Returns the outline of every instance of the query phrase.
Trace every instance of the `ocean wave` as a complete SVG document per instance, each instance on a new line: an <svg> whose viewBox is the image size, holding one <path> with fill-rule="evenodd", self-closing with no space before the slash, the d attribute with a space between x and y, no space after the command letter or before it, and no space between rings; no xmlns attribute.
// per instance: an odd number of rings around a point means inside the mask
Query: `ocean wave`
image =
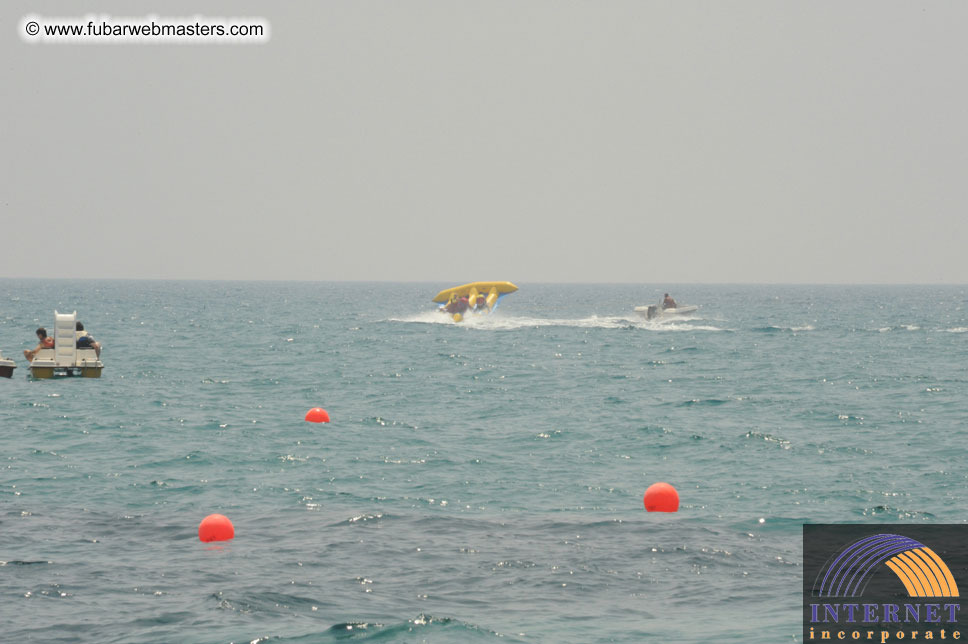
<svg viewBox="0 0 968 644"><path fill-rule="evenodd" d="M382 513L377 513L373 514L362 514L354 516L339 523L353 523L364 522L377 521L384 518L385 515Z"/></svg>
<svg viewBox="0 0 968 644"><path fill-rule="evenodd" d="M689 407L689 406L700 405L717 406L731 402L729 399L723 399L711 398L709 399L693 399L681 402L679 405Z"/></svg>
<svg viewBox="0 0 968 644"><path fill-rule="evenodd" d="M914 519L926 521L934 519L935 515L926 511L904 509L885 505L876 505L876 506L865 508L861 511L862 516L867 516L872 517L879 516L896 518L902 520L909 520Z"/></svg>
<svg viewBox="0 0 968 644"><path fill-rule="evenodd" d="M814 325L806 324L807 325L793 326L782 326L770 325L762 327L755 327L751 329L753 332L770 333L792 332L794 333L808 331L813 331L816 329Z"/></svg>
<svg viewBox="0 0 968 644"><path fill-rule="evenodd" d="M637 325L638 328L643 328L656 331L707 331L711 332L732 331L731 329L707 325L681 324L683 323L666 323L655 326Z"/></svg>
<svg viewBox="0 0 968 644"><path fill-rule="evenodd" d="M0 561L0 566L5 566L9 565L13 566L20 565L39 565L37 564L48 565L52 563L52 562L48 560L11 560L9 561Z"/></svg>
<svg viewBox="0 0 968 644"><path fill-rule="evenodd" d="M300 644L351 641L427 641L426 637L443 638L447 640L480 641L489 641L496 638L502 641L519 642L524 641L512 635L495 631L467 622L453 618L420 614L413 618L393 623L358 620L335 623L323 632L311 633L294 637L260 636L244 639L259 644L273 642L289 644Z"/></svg>
<svg viewBox="0 0 968 644"><path fill-rule="evenodd" d="M901 324L896 326L887 326L875 328L867 328L863 330L873 333L886 333L899 330L910 331L916 331L921 329L920 325L906 324Z"/></svg>
<svg viewBox="0 0 968 644"><path fill-rule="evenodd" d="M360 423L365 426L394 427L400 427L405 429L418 430L418 426L402 421L386 418L378 416L377 416L360 419Z"/></svg>
<svg viewBox="0 0 968 644"><path fill-rule="evenodd" d="M791 444L789 440L769 434L753 431L748 431L743 437L747 439L762 440L768 443L772 443L785 449L791 449Z"/></svg>

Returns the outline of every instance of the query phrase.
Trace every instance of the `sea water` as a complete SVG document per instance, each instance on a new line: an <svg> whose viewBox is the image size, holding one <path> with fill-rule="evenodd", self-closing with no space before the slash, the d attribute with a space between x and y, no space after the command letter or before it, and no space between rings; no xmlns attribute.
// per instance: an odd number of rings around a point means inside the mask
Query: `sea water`
<svg viewBox="0 0 968 644"><path fill-rule="evenodd" d="M13 379L0 381L0 636L3 642L329 642L353 640L420 642L777 642L801 639L801 526L806 522L960 523L968 519L966 456L968 392L968 289L961 287L523 285L491 315L456 324L434 310L429 298L450 284L0 280L0 351L19 362ZM53 325L53 310L77 314L102 347L103 378L30 380L21 352L35 344L34 328ZM692 316L647 322L633 314L633 306L658 303L666 289L681 303L702 305ZM678 514L646 513L642 492L657 480L675 485L682 501ZM209 544L198 541L198 523L209 513L226 514L235 524L235 540ZM304 413L317 405L328 410L332 423L306 423Z"/></svg>

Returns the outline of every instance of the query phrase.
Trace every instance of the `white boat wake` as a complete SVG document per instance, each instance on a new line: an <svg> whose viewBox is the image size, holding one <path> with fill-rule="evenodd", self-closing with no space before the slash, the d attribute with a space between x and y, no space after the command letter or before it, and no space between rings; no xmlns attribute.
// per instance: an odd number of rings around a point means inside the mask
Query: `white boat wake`
<svg viewBox="0 0 968 644"><path fill-rule="evenodd" d="M393 317L386 320L390 322L451 325L463 328L483 330L513 330L530 328L557 327L615 329L640 329L654 331L680 332L687 331L728 331L726 329L710 325L695 324L691 322L702 318L681 316L671 319L646 321L636 316L593 316L582 318L546 318L497 314L477 316L469 315L460 323L455 323L450 317L433 311L402 317Z"/></svg>

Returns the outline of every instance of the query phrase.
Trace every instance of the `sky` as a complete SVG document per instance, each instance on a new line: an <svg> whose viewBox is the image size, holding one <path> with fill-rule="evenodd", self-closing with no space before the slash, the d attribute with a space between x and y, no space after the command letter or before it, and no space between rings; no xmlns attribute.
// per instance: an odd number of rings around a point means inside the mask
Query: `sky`
<svg viewBox="0 0 968 644"><path fill-rule="evenodd" d="M968 283L968 3L960 1L760 1L378 0L313 2L91 1L80 3L13 0L0 6L0 277L297 280L588 282L671 283ZM80 17L90 13L115 17L258 16L270 23L271 37L266 44L28 44L19 33L25 15Z"/></svg>

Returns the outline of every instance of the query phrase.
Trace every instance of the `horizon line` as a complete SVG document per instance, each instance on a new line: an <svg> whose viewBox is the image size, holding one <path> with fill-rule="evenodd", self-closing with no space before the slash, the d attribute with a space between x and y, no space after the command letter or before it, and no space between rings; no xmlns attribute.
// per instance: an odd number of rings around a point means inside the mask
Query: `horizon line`
<svg viewBox="0 0 968 644"><path fill-rule="evenodd" d="M60 281L71 282L94 281L146 282L197 282L242 283L369 284L432 284L471 283L466 281L461 282L425 279L413 280L347 279L295 279L273 278L174 278L140 277L16 277L0 276L0 280L7 281L21 280L28 281ZM721 281L702 282L698 281L670 282L646 281L639 282L629 281L539 281L521 283L537 285L606 285L629 286L658 286L664 284L670 286L847 286L968 286L968 282L797 282L761 282Z"/></svg>

